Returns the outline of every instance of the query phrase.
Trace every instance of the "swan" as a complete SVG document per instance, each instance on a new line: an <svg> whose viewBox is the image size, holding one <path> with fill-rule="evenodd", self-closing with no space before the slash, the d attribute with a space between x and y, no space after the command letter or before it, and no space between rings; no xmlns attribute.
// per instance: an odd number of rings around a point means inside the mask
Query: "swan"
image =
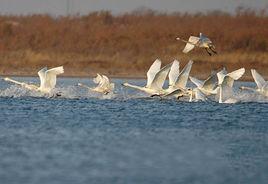
<svg viewBox="0 0 268 184"><path fill-rule="evenodd" d="M55 88L56 84L56 76L60 74L64 73L64 71L63 66L58 67L52 68L48 70L47 67L44 68L39 71L38 73L40 80L40 85L39 87L35 85L23 83L23 82L16 81L7 77L3 79L6 81L14 83L23 87L30 90L39 92L47 94L51 93L51 91ZM58 93L57 95L59 95Z"/></svg>
<svg viewBox="0 0 268 184"><path fill-rule="evenodd" d="M164 93L163 86L166 78L170 70L171 66L171 64L166 65L166 66L161 69L161 61L158 59L156 59L149 69L147 73L147 82L146 86L138 86L127 83L123 83L122 85L126 87L128 87L142 91L147 93L151 95L152 96L156 95L160 95Z"/></svg>
<svg viewBox="0 0 268 184"><path fill-rule="evenodd" d="M246 90L250 90L256 92L257 92L262 95L268 97L268 82L264 80L264 79L255 69L251 69L251 73L255 82L257 86L257 88L243 87L245 86L240 87L240 89Z"/></svg>
<svg viewBox="0 0 268 184"><path fill-rule="evenodd" d="M92 91L105 94L106 95L112 92L113 92L115 85L114 83L110 83L109 78L105 75L101 75L97 73L97 75L93 80L94 84L95 83L99 85L94 88L91 88L81 83L78 83L79 86L86 88L91 91Z"/></svg>
<svg viewBox="0 0 268 184"><path fill-rule="evenodd" d="M204 81L202 81L194 77L190 76L189 79L190 79L192 83L196 85L196 88L193 88L192 91L192 98L193 98L197 101L202 100L200 101L204 101L208 98L205 97L212 95L216 95L217 93L217 91L215 90L218 86L218 81L217 72L213 71L212 71L211 75ZM227 72L224 67L224 69L219 72L221 72L225 74L227 74Z"/></svg>
<svg viewBox="0 0 268 184"><path fill-rule="evenodd" d="M186 88L187 83L189 76L193 63L192 59L188 62L182 70L180 73L179 68L179 66L178 61L175 60L172 65L169 74L169 87L163 91L166 91L160 96L163 97L174 96L178 99L181 97L186 96L190 96L189 89Z"/></svg>
<svg viewBox="0 0 268 184"><path fill-rule="evenodd" d="M227 100L223 100L223 90L226 89L232 89L233 85L235 80L237 80L242 77L242 76L245 72L245 68L241 68L239 69L234 71L226 74L226 70L223 70L217 73L218 81L218 88L216 90L218 91L219 95L219 103L234 103L238 102L237 100L232 98L228 98Z"/></svg>
<svg viewBox="0 0 268 184"><path fill-rule="evenodd" d="M197 47L204 48L211 57L212 53L217 54L215 47L210 39L201 33L200 33L199 37L194 36L190 36L188 41L180 38L179 37L177 38L176 39L186 43L186 45L183 51L183 53L187 53L194 49L194 47Z"/></svg>
<svg viewBox="0 0 268 184"><path fill-rule="evenodd" d="M194 77L190 76L189 78L193 84L195 84L198 89L207 96L212 95L210 94L215 94L214 90L215 90L217 86L217 82L218 78L217 77L217 73L213 71L209 77L204 81L199 80Z"/></svg>

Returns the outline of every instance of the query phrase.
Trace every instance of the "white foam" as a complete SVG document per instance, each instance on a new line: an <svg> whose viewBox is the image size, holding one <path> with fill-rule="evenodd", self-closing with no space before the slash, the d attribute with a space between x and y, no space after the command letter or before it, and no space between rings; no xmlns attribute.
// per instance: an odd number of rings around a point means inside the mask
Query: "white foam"
<svg viewBox="0 0 268 184"><path fill-rule="evenodd" d="M33 91L31 91L16 85L11 85L11 86L1 91L0 92L0 96L5 97L14 97L16 98L26 96L40 97L44 97L45 95L41 93Z"/></svg>
<svg viewBox="0 0 268 184"><path fill-rule="evenodd" d="M95 98L102 100L103 99L121 99L125 100L132 99L138 99L147 98L150 96L143 92L133 90L129 90L122 87L116 88L114 93L110 93L106 95L95 92L93 92L75 85L70 84L66 86L61 86L54 89L50 95L45 95L39 92L31 91L20 86L16 85L9 85L6 89L0 90L0 97L10 97L17 98L30 96L31 97L42 97L47 98L56 97L59 93L61 94L60 98L72 99ZM268 103L268 98L256 92L241 90L237 87L232 90L228 89L224 89L224 99L230 98L235 99L239 102L253 102ZM210 99L217 102L219 97L212 96ZM180 98L179 101L187 101L190 99L187 97L183 98ZM150 99L160 100L156 97ZM171 100L175 100L177 99L171 98L167 98Z"/></svg>

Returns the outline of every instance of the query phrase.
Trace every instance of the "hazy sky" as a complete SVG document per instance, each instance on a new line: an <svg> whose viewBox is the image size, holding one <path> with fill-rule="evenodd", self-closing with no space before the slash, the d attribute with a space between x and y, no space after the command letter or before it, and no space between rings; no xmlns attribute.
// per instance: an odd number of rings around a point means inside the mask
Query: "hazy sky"
<svg viewBox="0 0 268 184"><path fill-rule="evenodd" d="M114 13L120 13L134 10L141 7L147 7L152 9L157 10L168 12L180 11L183 12L187 11L190 12L213 10L217 9L226 11L233 12L237 6L242 6L249 7L255 9L266 8L268 11L268 0L0 0L0 14L20 14L43 13L47 13L55 15L62 15L66 14L67 10L67 1L70 1L70 9L71 13L78 13L85 14L91 11L102 10L110 10Z"/></svg>

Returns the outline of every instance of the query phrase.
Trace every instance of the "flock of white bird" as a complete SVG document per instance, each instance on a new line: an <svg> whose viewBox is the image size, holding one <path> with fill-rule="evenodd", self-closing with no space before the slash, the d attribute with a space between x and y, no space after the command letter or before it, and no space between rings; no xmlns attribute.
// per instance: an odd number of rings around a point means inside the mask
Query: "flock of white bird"
<svg viewBox="0 0 268 184"><path fill-rule="evenodd" d="M157 96L161 98L172 97L179 99L182 97L189 97L189 102L198 101L205 101L212 96L220 103L236 103L238 100L229 95L229 92L233 90L234 81L238 80L245 73L245 69L243 68L228 73L225 68L217 72L212 72L210 76L204 81L202 81L189 75L194 61L189 61L180 72L180 65L179 61L175 60L171 63L161 68L161 60L156 59L147 72L147 82L146 86L138 86L127 83L122 84L123 86L142 91L148 94L152 97ZM43 68L38 73L40 80L40 86L24 83L8 78L4 78L4 80L21 86L29 90L40 92L46 94L50 94L55 87L57 75L64 73L63 65L52 69ZM210 39L200 33L200 37L190 36L188 41L178 38L176 39L187 43L183 51L186 54L196 47L204 48L210 56L213 54L217 54L215 47ZM77 85L83 87L91 91L101 93L105 95L113 92L115 88L115 84L110 82L109 78L104 75L97 74L93 81L98 86L92 87L79 83ZM240 87L240 89L253 91L262 95L268 98L268 84L260 74L253 68L251 72L254 80L258 88L243 87L245 86ZM188 78L197 87L191 88L187 87ZM163 89L163 87L167 77L169 84L167 88ZM59 96L62 94L58 93L55 95ZM224 92L228 91L228 93Z"/></svg>

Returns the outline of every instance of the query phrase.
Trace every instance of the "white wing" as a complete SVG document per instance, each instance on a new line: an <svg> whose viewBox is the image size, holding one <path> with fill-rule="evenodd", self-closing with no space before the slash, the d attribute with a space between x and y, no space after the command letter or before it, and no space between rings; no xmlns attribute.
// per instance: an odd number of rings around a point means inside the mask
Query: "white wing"
<svg viewBox="0 0 268 184"><path fill-rule="evenodd" d="M155 76L150 86L148 86L152 89L158 90L162 90L162 88L166 79L167 76L170 70L171 66L171 64L169 64L167 65L160 70Z"/></svg>
<svg viewBox="0 0 268 184"><path fill-rule="evenodd" d="M150 86L155 77L156 74L158 74L156 73L160 71L161 65L161 61L158 59L156 59L149 69L147 73L147 85L146 85L147 87Z"/></svg>
<svg viewBox="0 0 268 184"><path fill-rule="evenodd" d="M176 89L172 91L162 96L162 97L166 97L178 95L183 95L187 93L185 90L181 89Z"/></svg>
<svg viewBox="0 0 268 184"><path fill-rule="evenodd" d="M110 83L110 82L109 78L105 75L102 75L103 80L102 84L103 83L101 87L107 92L110 92L114 90L115 84L114 83Z"/></svg>
<svg viewBox="0 0 268 184"><path fill-rule="evenodd" d="M38 73L40 80L40 87L44 86L45 82L45 78L46 76L45 72L47 71L47 67L45 67L38 72Z"/></svg>
<svg viewBox="0 0 268 184"><path fill-rule="evenodd" d="M94 79L93 77L93 81L96 85L97 84L101 83L102 79L102 76L101 75L97 73L97 75Z"/></svg>
<svg viewBox="0 0 268 184"><path fill-rule="evenodd" d="M195 78L190 76L189 78L193 84L194 83L197 87L202 87L204 83L204 82Z"/></svg>
<svg viewBox="0 0 268 184"><path fill-rule="evenodd" d="M242 77L242 76L245 72L245 70L246 69L242 68L240 69L239 69L227 74L228 75L224 75L224 71L223 73L222 71L217 73L218 78L218 82L219 84L223 84L225 86L232 87L235 79L236 80L237 80Z"/></svg>
<svg viewBox="0 0 268 184"><path fill-rule="evenodd" d="M102 83L101 87L104 88L110 88L110 83L108 77L104 75L102 75L102 80L101 85Z"/></svg>
<svg viewBox="0 0 268 184"><path fill-rule="evenodd" d="M187 82L189 77L190 72L192 67L193 61L190 60L187 64L183 69L179 75L176 82L175 83L174 87L176 88L180 88L185 89L186 87Z"/></svg>
<svg viewBox="0 0 268 184"><path fill-rule="evenodd" d="M231 77L227 75L226 77L225 75L223 82L222 81L222 86L227 87L228 87L232 88L234 83L234 79Z"/></svg>
<svg viewBox="0 0 268 184"><path fill-rule="evenodd" d="M222 84L223 81L225 76L227 75L227 72L225 68L224 67L222 71L221 69L221 71L217 73L218 80L218 84Z"/></svg>
<svg viewBox="0 0 268 184"><path fill-rule="evenodd" d="M106 83L110 83L109 79L106 75L102 75L103 79L105 82Z"/></svg>
<svg viewBox="0 0 268 184"><path fill-rule="evenodd" d="M226 74L235 80L237 80L242 77L242 76L245 72L245 68L241 68L239 69L234 71L228 74Z"/></svg>
<svg viewBox="0 0 268 184"><path fill-rule="evenodd" d="M262 87L266 85L266 82L262 76L254 69L252 69L251 72L254 80L257 85L258 88L261 89L262 89Z"/></svg>
<svg viewBox="0 0 268 184"><path fill-rule="evenodd" d="M169 84L170 86L174 85L179 75L180 70L179 72L180 65L179 67L179 61L175 60L174 60L169 73Z"/></svg>
<svg viewBox="0 0 268 184"><path fill-rule="evenodd" d="M53 89L55 87L56 83L56 76L59 74L65 73L64 72L63 66L61 66L59 67L53 68L46 71L45 74L45 81L43 86L40 87L42 88Z"/></svg>
<svg viewBox="0 0 268 184"><path fill-rule="evenodd" d="M210 91L214 90L217 86L217 76L215 72L213 73L204 81L203 88Z"/></svg>
<svg viewBox="0 0 268 184"><path fill-rule="evenodd" d="M183 53L187 53L193 49L200 39L199 37L191 36L190 37L187 44L186 45L183 51Z"/></svg>

